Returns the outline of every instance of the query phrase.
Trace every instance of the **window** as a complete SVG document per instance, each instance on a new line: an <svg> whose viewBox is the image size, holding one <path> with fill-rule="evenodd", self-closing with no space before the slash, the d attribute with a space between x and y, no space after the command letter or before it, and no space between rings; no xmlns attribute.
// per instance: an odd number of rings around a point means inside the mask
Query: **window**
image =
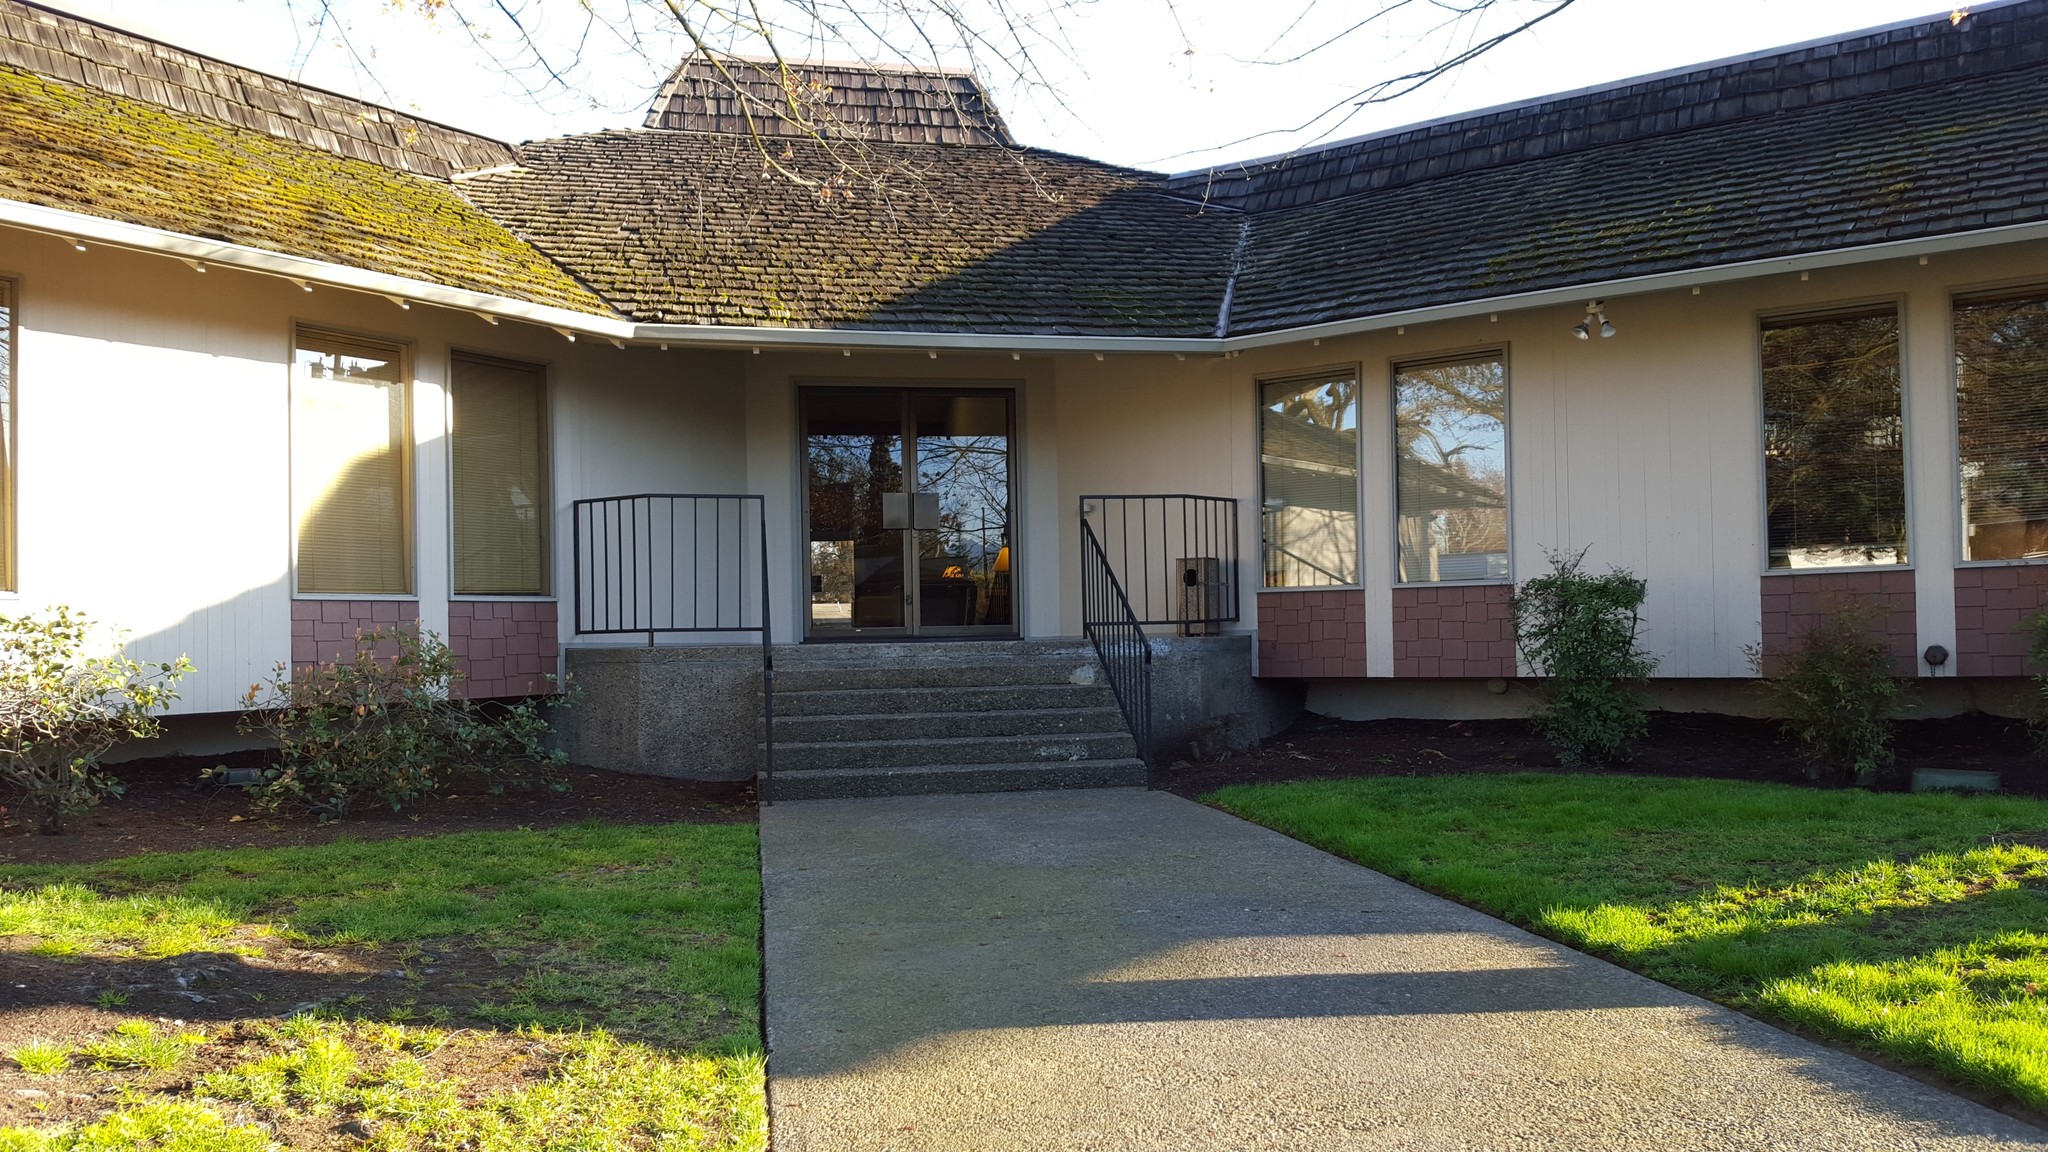
<svg viewBox="0 0 2048 1152"><path fill-rule="evenodd" d="M16 591L15 500L16 468L14 357L15 337L14 316L15 312L14 287L11 281L0 280L0 590Z"/></svg>
<svg viewBox="0 0 2048 1152"><path fill-rule="evenodd" d="M1408 583L1508 579L1506 376L1503 358L1493 355L1397 365L1394 374L1398 579Z"/></svg>
<svg viewBox="0 0 2048 1152"><path fill-rule="evenodd" d="M458 594L545 594L548 589L548 499L545 424L545 373L541 366L456 354L451 372L454 570L454 591Z"/></svg>
<svg viewBox="0 0 2048 1152"><path fill-rule="evenodd" d="M1262 384L1261 459L1264 587L1279 588L1355 585L1358 581L1358 502L1357 375L1307 377Z"/></svg>
<svg viewBox="0 0 2048 1152"><path fill-rule="evenodd" d="M1762 327L1762 369L1769 568L1782 569L1906 563L1907 551L1898 317L1894 307L1879 310L1765 322Z"/></svg>
<svg viewBox="0 0 2048 1152"><path fill-rule="evenodd" d="M1954 309L1958 437L1964 529L1963 554L1966 561L2048 558L2048 292L1958 300Z"/></svg>
<svg viewBox="0 0 2048 1152"><path fill-rule="evenodd" d="M409 398L403 348L325 332L299 331L291 391L291 448L298 593L321 595L402 594L411 593L411 472Z"/></svg>

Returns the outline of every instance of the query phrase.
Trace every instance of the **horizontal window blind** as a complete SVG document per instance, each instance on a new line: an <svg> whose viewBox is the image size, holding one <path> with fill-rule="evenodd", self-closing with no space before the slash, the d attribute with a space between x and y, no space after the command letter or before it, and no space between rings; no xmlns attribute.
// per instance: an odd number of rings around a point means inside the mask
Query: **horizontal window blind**
<svg viewBox="0 0 2048 1152"><path fill-rule="evenodd" d="M1398 579L1410 583L1508 578L1507 391L1505 364L1498 354L1395 366L1394 379Z"/></svg>
<svg viewBox="0 0 2048 1152"><path fill-rule="evenodd" d="M2030 295L1959 299L1954 307L1954 340L1959 454L1964 525L1964 557L1970 561L2048 558L2048 289Z"/></svg>
<svg viewBox="0 0 2048 1152"><path fill-rule="evenodd" d="M297 530L297 591L315 594L401 594L411 592L409 398L402 348L338 335L301 330L295 359L291 405L292 482Z"/></svg>
<svg viewBox="0 0 2048 1152"><path fill-rule="evenodd" d="M1358 503L1357 378L1351 375L1272 382L1262 385L1261 445L1262 518L1265 587L1281 588L1356 584L1358 577Z"/></svg>
<svg viewBox="0 0 2048 1152"><path fill-rule="evenodd" d="M1765 321L1761 332L1768 550L1768 565L1775 569L1895 564L1907 562L1904 434L1900 390L1899 327L1896 308Z"/></svg>
<svg viewBox="0 0 2048 1152"><path fill-rule="evenodd" d="M452 365L454 508L454 590L460 594L543 594L547 593L548 510L544 370L536 365L457 355Z"/></svg>

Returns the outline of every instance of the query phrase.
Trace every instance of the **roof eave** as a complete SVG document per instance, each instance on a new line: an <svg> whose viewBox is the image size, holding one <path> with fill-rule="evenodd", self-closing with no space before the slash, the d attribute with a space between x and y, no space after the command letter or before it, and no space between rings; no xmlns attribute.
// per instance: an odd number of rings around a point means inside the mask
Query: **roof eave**
<svg viewBox="0 0 2048 1152"><path fill-rule="evenodd" d="M488 319L502 318L613 341L718 348L956 352L1034 354L1086 353L1216 355L1373 332L1405 326L1743 280L1769 275L1847 266L2048 239L2048 222L2021 224L1632 277L1613 278L1223 338L911 331L636 323L619 316L589 313L153 228L72 211L0 198L0 224L64 239L150 253L469 312Z"/></svg>

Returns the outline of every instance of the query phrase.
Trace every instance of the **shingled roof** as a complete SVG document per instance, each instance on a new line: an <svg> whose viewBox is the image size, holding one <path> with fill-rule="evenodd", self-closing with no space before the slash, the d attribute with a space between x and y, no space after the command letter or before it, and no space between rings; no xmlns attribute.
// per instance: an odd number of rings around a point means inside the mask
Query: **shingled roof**
<svg viewBox="0 0 2048 1152"><path fill-rule="evenodd" d="M436 177L509 163L513 152L507 144L363 101L230 64L74 16L17 0L0 0L0 64L183 114L208 118L330 153Z"/></svg>
<svg viewBox="0 0 2048 1152"><path fill-rule="evenodd" d="M971 72L763 60L712 60L693 55L671 75L647 114L644 127L748 135L765 138L828 138L904 144L1015 145L991 101Z"/></svg>
<svg viewBox="0 0 2048 1152"><path fill-rule="evenodd" d="M776 144L777 163L819 186L805 186L765 166L757 142L744 136L662 131L616 131L540 142L522 147L519 168L466 181L466 193L578 275L629 316L644 322L1054 334L1213 336L1239 225L1232 213L1209 211L1163 194L1150 175L1055 153L988 146L868 145L859 156L876 181L849 184L828 145L812 140Z"/></svg>

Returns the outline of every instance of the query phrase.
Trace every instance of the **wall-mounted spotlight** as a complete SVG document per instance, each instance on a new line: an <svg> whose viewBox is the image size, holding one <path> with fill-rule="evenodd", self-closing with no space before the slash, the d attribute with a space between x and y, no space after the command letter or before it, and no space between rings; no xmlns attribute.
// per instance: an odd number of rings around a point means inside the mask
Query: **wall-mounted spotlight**
<svg viewBox="0 0 2048 1152"><path fill-rule="evenodd" d="M1616 333L1616 328L1607 318L1604 311L1604 301L1595 300L1588 303L1586 310L1586 318L1571 329L1572 335L1579 340L1588 340L1595 330L1604 338L1612 338Z"/></svg>

